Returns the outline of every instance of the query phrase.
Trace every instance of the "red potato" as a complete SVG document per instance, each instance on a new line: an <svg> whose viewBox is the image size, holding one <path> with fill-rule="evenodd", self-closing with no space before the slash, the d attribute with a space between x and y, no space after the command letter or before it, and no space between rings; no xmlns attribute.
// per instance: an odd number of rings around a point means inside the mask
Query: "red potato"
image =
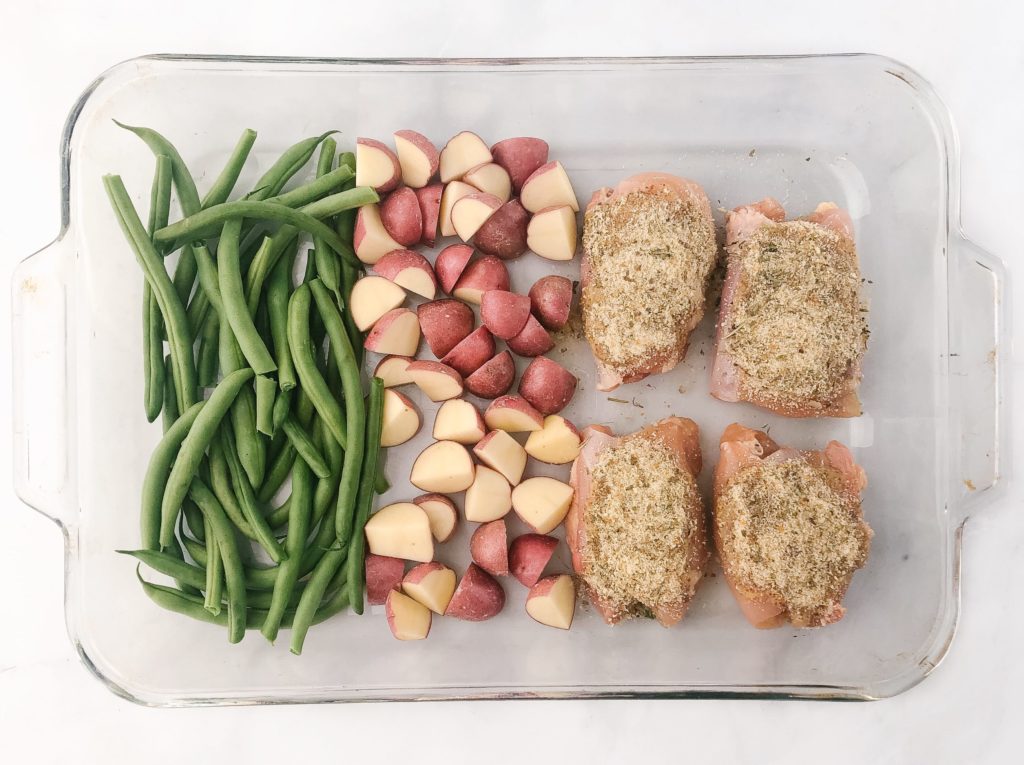
<svg viewBox="0 0 1024 765"><path fill-rule="evenodd" d="M353 320L360 331L367 331L384 315L402 305L406 297L404 290L399 286L380 276L366 276L357 280L352 289L349 299L349 306Z"/></svg>
<svg viewBox="0 0 1024 765"><path fill-rule="evenodd" d="M483 438L487 431L484 420L477 407L470 402L462 399L450 399L443 403L436 414L432 434L434 440L449 440L466 445L474 445Z"/></svg>
<svg viewBox="0 0 1024 765"><path fill-rule="evenodd" d="M458 511L453 502L443 494L432 493L419 496L413 500L414 504L420 506L427 515L431 532L435 540L442 543L448 540L454 532L458 522Z"/></svg>
<svg viewBox="0 0 1024 765"><path fill-rule="evenodd" d="M511 574L526 587L532 587L540 579L558 544L558 540L550 536L533 533L521 535L512 541L509 551L509 569Z"/></svg>
<svg viewBox="0 0 1024 765"><path fill-rule="evenodd" d="M357 138L356 145L356 164L355 185L360 186L368 186L382 194L395 189L401 179L401 167L397 156L383 143L373 139Z"/></svg>
<svg viewBox="0 0 1024 765"><path fill-rule="evenodd" d="M443 614L449 603L456 587L456 576L453 570L438 562L430 562L417 565L403 578L401 585L402 592L437 614Z"/></svg>
<svg viewBox="0 0 1024 765"><path fill-rule="evenodd" d="M524 183L521 190L520 200L524 207L533 214L546 208L567 205L575 212L580 211L576 196L564 167L557 161L552 161L536 169Z"/></svg>
<svg viewBox="0 0 1024 765"><path fill-rule="evenodd" d="M477 465L475 471L474 480L466 492L464 507L466 520L476 522L489 522L504 517L512 510L511 487L506 478L496 470L484 465Z"/></svg>
<svg viewBox="0 0 1024 765"><path fill-rule="evenodd" d="M503 609L505 602L505 594L500 584L488 573L476 564L471 563L459 583L445 611L445 615L469 621L484 621L496 615Z"/></svg>
<svg viewBox="0 0 1024 765"><path fill-rule="evenodd" d="M442 363L449 365L464 377L469 376L479 368L492 357L495 351L495 343L492 335L486 327L478 327L441 358Z"/></svg>
<svg viewBox="0 0 1024 765"><path fill-rule="evenodd" d="M446 184L442 192L439 207L439 224L441 236L453 236L457 234L452 218L453 209L455 204L464 197L471 194L478 193L474 186L459 181L453 181Z"/></svg>
<svg viewBox="0 0 1024 765"><path fill-rule="evenodd" d="M512 506L521 519L535 532L545 534L556 528L564 519L570 507L574 494L572 486L546 476L538 476L527 479L514 488L512 495Z"/></svg>
<svg viewBox="0 0 1024 765"><path fill-rule="evenodd" d="M422 227L421 242L432 248L437 238L440 210L440 204L443 188L442 184L434 184L415 190L421 213Z"/></svg>
<svg viewBox="0 0 1024 765"><path fill-rule="evenodd" d="M472 304L479 305L482 299L483 293L490 290L509 290L510 280L507 268L499 258L492 256L486 256L470 263L465 268L457 282L452 293L455 297Z"/></svg>
<svg viewBox="0 0 1024 765"><path fill-rule="evenodd" d="M454 136L440 152L439 166L441 181L445 183L460 179L470 170L479 165L491 162L492 158L489 149L479 136L469 131L463 131Z"/></svg>
<svg viewBox="0 0 1024 765"><path fill-rule="evenodd" d="M536 357L523 373L518 388L520 394L544 415L556 414L566 406L574 395L578 381L576 377L559 364L545 357Z"/></svg>
<svg viewBox="0 0 1024 765"><path fill-rule="evenodd" d="M514 337L507 340L507 344L512 352L523 357L533 357L540 356L554 347L554 341L536 318L530 314L521 332Z"/></svg>
<svg viewBox="0 0 1024 765"><path fill-rule="evenodd" d="M443 401L457 397L462 394L464 386L463 380L459 373L446 364L440 362L427 360L419 360L411 362L407 370L414 384L421 390L433 401Z"/></svg>
<svg viewBox="0 0 1024 765"><path fill-rule="evenodd" d="M565 573L540 580L531 588L527 598L526 611L536 621L546 626L566 630L570 628L573 620L576 602L575 584L572 576Z"/></svg>
<svg viewBox="0 0 1024 765"><path fill-rule="evenodd" d="M582 437L578 429L568 420L558 415L545 416L542 430L531 432L524 446L529 456L540 461L551 464L566 464L575 460L579 454L582 443Z"/></svg>
<svg viewBox="0 0 1024 765"><path fill-rule="evenodd" d="M520 396L514 395L505 395L494 400L488 407L485 413L484 418L487 427L492 430L503 430L507 432L529 432L540 431L543 426L543 416L528 402Z"/></svg>
<svg viewBox="0 0 1024 765"><path fill-rule="evenodd" d="M364 528L368 549L373 554L422 562L432 561L434 547L428 519L422 508L410 502L400 502L386 506L370 516Z"/></svg>
<svg viewBox="0 0 1024 765"><path fill-rule="evenodd" d="M464 244L454 244L445 248L440 252L435 260L435 272L443 291L450 294L464 271L472 256L473 248Z"/></svg>
<svg viewBox="0 0 1024 765"><path fill-rule="evenodd" d="M480 226L473 239L474 244L482 253L496 256L504 260L516 259L527 250L527 232L530 215L522 206L518 199L512 199L504 204Z"/></svg>
<svg viewBox="0 0 1024 765"><path fill-rule="evenodd" d="M353 247L356 255L362 262L371 265L375 263L388 253L396 249L401 249L401 245L392 238L385 228L381 219L378 204L362 205L358 211L354 228L353 239Z"/></svg>
<svg viewBox="0 0 1024 765"><path fill-rule="evenodd" d="M576 253L578 235L577 231L576 214L567 204L543 209L533 215L528 225L527 234L528 248L541 257L555 261L571 261Z"/></svg>
<svg viewBox="0 0 1024 765"><path fill-rule="evenodd" d="M465 386L472 393L482 398L492 399L502 395L510 389L515 377L515 365L510 353L506 350L493 357L465 379Z"/></svg>
<svg viewBox="0 0 1024 765"><path fill-rule="evenodd" d="M414 437L419 430L422 423L420 414L411 400L400 392L390 389L385 389L382 420L381 446L387 448L401 445Z"/></svg>
<svg viewBox="0 0 1024 765"><path fill-rule="evenodd" d="M431 625L431 612L427 607L402 592L395 590L388 594L385 604L386 617L390 630L395 638L401 640L415 640L424 639L428 636Z"/></svg>
<svg viewBox="0 0 1024 765"><path fill-rule="evenodd" d="M505 520L498 519L481 525L474 532L470 541L470 549L472 560L491 574L497 576L504 576L509 574L509 565L507 535Z"/></svg>
<svg viewBox="0 0 1024 765"><path fill-rule="evenodd" d="M370 605L383 605L389 592L399 588L405 573L405 560L371 553L366 555L365 562L365 576L368 601Z"/></svg>
<svg viewBox="0 0 1024 765"><path fill-rule="evenodd" d="M497 163L485 163L471 169L463 176L463 181L486 193L491 194L500 199L503 204L511 198L511 181L507 171Z"/></svg>
<svg viewBox="0 0 1024 765"><path fill-rule="evenodd" d="M550 330L559 330L568 322L571 307L573 287L571 281L565 277L556 275L550 275L541 278L532 286L528 294L530 298L532 311L544 327Z"/></svg>
<svg viewBox="0 0 1024 765"><path fill-rule="evenodd" d="M405 289L428 299L432 300L436 292L437 282L434 272L428 261L420 254L411 250L403 249L397 249L383 256L373 267L374 272Z"/></svg>
<svg viewBox="0 0 1024 765"><path fill-rule="evenodd" d="M439 167L439 152L432 142L419 132L405 129L394 132L394 139L401 172L402 182L411 189L417 189L425 187L437 172Z"/></svg>
<svg viewBox="0 0 1024 765"><path fill-rule="evenodd" d="M383 315L374 325L364 343L364 348L369 351L389 355L414 356L418 348L420 336L419 324L415 313L405 308L397 308Z"/></svg>
<svg viewBox="0 0 1024 765"><path fill-rule="evenodd" d="M414 359L406 356L393 356L385 356L378 364L373 375L382 379L385 388L395 387L412 383L412 379L407 370L408 366Z"/></svg>
<svg viewBox="0 0 1024 765"><path fill-rule="evenodd" d="M475 319L471 308L461 301L450 299L442 299L419 305L417 311L421 331L432 353L440 359L455 347L472 332Z"/></svg>
<svg viewBox="0 0 1024 765"><path fill-rule="evenodd" d="M426 448L416 459L411 470L410 481L416 487L426 492L437 493L454 493L467 490L472 484L475 474L475 466L466 447L452 441L438 441Z"/></svg>
<svg viewBox="0 0 1024 765"><path fill-rule="evenodd" d="M542 139L531 137L516 137L500 141L491 147L491 152L494 162L505 168L509 175L514 191L519 193L525 181L537 169L548 162L549 145Z"/></svg>
<svg viewBox="0 0 1024 765"><path fill-rule="evenodd" d="M520 295L504 290L491 290L483 293L480 305L481 318L484 324L492 334L501 339L507 340L519 334L525 326L530 316L531 302L528 296Z"/></svg>
<svg viewBox="0 0 1024 765"><path fill-rule="evenodd" d="M473 452L481 462L499 473L514 487L520 482L527 462L527 454L521 445L505 431L495 430L489 433L473 447Z"/></svg>
<svg viewBox="0 0 1024 765"><path fill-rule="evenodd" d="M418 243L422 235L423 224L422 215L416 194L410 187L401 187L388 195L380 205L380 211L382 223L385 229L392 238L402 246L408 247Z"/></svg>
<svg viewBox="0 0 1024 765"><path fill-rule="evenodd" d="M474 192L461 197L452 205L451 215L452 225L457 235L466 242L471 241L481 226L503 206L504 202L498 197L491 194L480 192Z"/></svg>

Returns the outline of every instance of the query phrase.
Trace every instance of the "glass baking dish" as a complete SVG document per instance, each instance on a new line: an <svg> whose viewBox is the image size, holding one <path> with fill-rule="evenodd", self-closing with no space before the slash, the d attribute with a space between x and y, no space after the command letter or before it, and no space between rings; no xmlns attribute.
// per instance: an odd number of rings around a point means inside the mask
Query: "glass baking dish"
<svg viewBox="0 0 1024 765"><path fill-rule="evenodd" d="M1001 490L1008 439L1003 429L1006 308L1003 265L960 234L957 146L948 114L926 81L900 63L871 54L774 58L355 61L152 56L121 63L93 82L72 110L63 136L62 231L55 242L22 263L14 279L17 491L24 500L60 524L66 543L66 615L69 634L87 667L116 693L142 704L171 705L473 698L736 697L871 699L897 694L925 678L948 650L958 621L960 534L969 513ZM409 644L391 640L380 607L359 618L345 613L314 629L300 658L252 633L239 646L229 646L223 630L162 611L147 600L135 580L132 561L113 552L138 544L138 505L144 468L160 429L142 417L141 276L102 194L101 174L120 172L140 209L147 207L152 158L142 143L113 125L113 119L155 127L175 141L192 169L217 170L244 126L259 130L259 139L239 188L248 185L287 144L334 127L343 147L362 134L387 139L396 128L414 127L441 143L460 129L473 129L489 142L515 135L542 135L567 168L582 201L596 188L638 171L663 170L699 180L717 211L772 194L795 216L828 199L851 211L871 307L871 338L862 390L865 414L852 420L795 421L713 399L706 393L713 316L706 317L684 363L673 372L604 395L595 391L593 363L584 342L564 340L552 354L582 379L567 416L581 425L601 421L624 433L672 413L694 418L702 428L707 482L722 429L731 421L767 428L779 442L816 449L833 437L850 445L870 477L863 508L876 533L869 564L853 579L845 620L827 629L758 631L747 626L719 574L709 573L686 620L671 630L641 619L609 629L584 605L569 633L541 627L524 614L525 589L508 580L505 612L485 624L436 618L429 640ZM411 391L427 426L412 443L389 454L390 500L412 498L408 465L428 436L435 406ZM524 290L544 272L578 273L578 262L556 265L528 255L512 264L513 289ZM439 557L460 569L467 563L465 522L456 540L440 548ZM568 553L562 546L555 567L568 570Z"/></svg>

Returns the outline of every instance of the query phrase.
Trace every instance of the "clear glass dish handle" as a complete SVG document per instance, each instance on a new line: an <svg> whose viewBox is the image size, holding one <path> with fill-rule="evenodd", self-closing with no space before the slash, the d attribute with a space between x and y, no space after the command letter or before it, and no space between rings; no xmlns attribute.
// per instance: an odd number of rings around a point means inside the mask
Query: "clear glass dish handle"
<svg viewBox="0 0 1024 765"><path fill-rule="evenodd" d="M999 498L1005 485L1010 464L1009 409L1007 377L1010 348L1010 311L1006 269L1001 260L958 234L950 238L951 249L958 271L951 283L950 300L950 361L952 405L959 411L959 440L952 445L959 448L960 473L952 477L958 484L953 493L960 496L959 515L961 520L982 505Z"/></svg>
<svg viewBox="0 0 1024 765"><path fill-rule="evenodd" d="M12 287L13 325L13 420L16 492L23 501L62 526L72 526L74 507L69 490L72 478L68 456L70 391L66 272L71 238L65 234L43 249L21 262L15 270Z"/></svg>

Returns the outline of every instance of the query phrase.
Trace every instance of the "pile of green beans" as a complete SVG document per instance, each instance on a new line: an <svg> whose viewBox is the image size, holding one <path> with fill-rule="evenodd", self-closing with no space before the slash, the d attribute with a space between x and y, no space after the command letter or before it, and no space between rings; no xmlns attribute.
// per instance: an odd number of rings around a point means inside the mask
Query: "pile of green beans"
<svg viewBox="0 0 1024 765"><path fill-rule="evenodd" d="M257 136L246 129L208 191L201 197L192 174L175 145L154 129L117 124L142 139L157 159L145 226L119 175L102 178L117 220L143 272L143 339L144 415L151 422L162 419L163 435L150 458L141 495L140 549L118 551L134 558L143 592L158 606L226 629L231 643L255 628L273 643L282 628L291 630L290 651L300 654L308 628L347 608L363 613L364 527L376 494L387 488L378 464L383 395L381 380L373 378L366 397L361 373L363 336L356 328L346 303L362 268L351 247L355 208L379 200L373 189L354 186L355 156L339 150L330 133L305 139L286 150L249 191L231 200ZM302 172L319 148L313 177L284 190ZM144 577L142 567L172 580L174 585L153 582ZM176 191L182 218L170 223L172 191ZM300 246L307 237L313 242L301 266Z"/></svg>

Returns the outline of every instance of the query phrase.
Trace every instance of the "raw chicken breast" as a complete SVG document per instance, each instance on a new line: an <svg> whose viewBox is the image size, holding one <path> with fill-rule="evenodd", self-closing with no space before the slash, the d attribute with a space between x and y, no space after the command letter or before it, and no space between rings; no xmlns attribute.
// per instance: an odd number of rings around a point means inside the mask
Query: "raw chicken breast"
<svg viewBox="0 0 1024 765"><path fill-rule="evenodd" d="M788 622L798 627L820 627L840 620L846 612L841 603L854 572L866 562L873 532L863 519L859 498L866 484L865 472L855 463L849 449L834 440L822 451L803 451L780 447L763 432L732 424L721 436L719 461L714 474L714 538L728 584L748 621L758 628L776 627Z"/></svg>
<svg viewBox="0 0 1024 765"><path fill-rule="evenodd" d="M708 198L698 183L663 173L643 173L623 180L615 189L603 188L595 192L585 212L581 280L584 331L594 353L598 371L597 389L604 391L674 368L685 356L690 334L703 317L708 282L717 260L715 230Z"/></svg>
<svg viewBox="0 0 1024 765"><path fill-rule="evenodd" d="M785 416L800 417L820 416L853 417L862 413L857 391L867 336L866 312L860 294L860 275L849 214L830 203L823 203L805 219L785 221L785 212L776 200L768 199L728 212L726 221L727 274L722 293L711 382L711 394L724 401L747 401Z"/></svg>
<svg viewBox="0 0 1024 765"><path fill-rule="evenodd" d="M609 624L637 615L653 616L665 627L682 620L701 580L709 557L703 503L695 480L701 468L698 426L691 420L671 416L636 433L618 438L602 425L583 429L584 443L572 467L570 481L576 493L566 521L566 539L572 553L573 566L593 604Z"/></svg>

